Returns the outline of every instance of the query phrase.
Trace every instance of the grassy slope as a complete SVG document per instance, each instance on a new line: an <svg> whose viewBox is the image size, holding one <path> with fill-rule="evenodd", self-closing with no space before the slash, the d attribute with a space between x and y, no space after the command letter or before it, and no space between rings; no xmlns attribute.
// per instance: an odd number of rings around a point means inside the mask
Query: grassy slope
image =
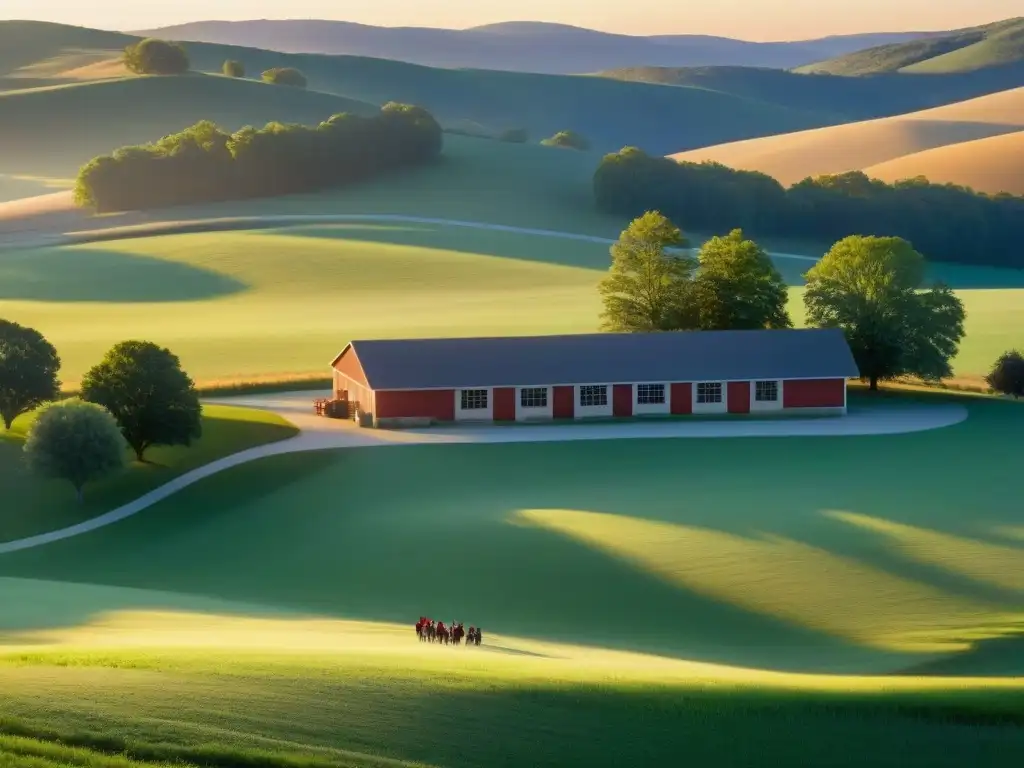
<svg viewBox="0 0 1024 768"><path fill-rule="evenodd" d="M157 447L148 452L146 465L131 461L127 471L88 488L84 506L78 506L70 486L58 481L43 480L29 473L22 461L22 445L32 417L27 415L17 419L10 433L0 433L0 485L4 490L4 502L0 516L0 541L7 541L73 524L110 510L187 471L229 454L254 446L287 438L297 433L296 429L281 418L263 411L225 406L205 406L203 422L204 436L191 447Z"/></svg>
<svg viewBox="0 0 1024 768"><path fill-rule="evenodd" d="M959 143L911 154L863 169L869 176L891 182L923 175L935 183L954 183L992 194L1006 192L1017 195L1024 195L1024 130L1013 133Z"/></svg>
<svg viewBox="0 0 1024 768"><path fill-rule="evenodd" d="M795 69L800 73L819 73L854 76L903 71L936 72L960 72L1024 61L1024 49L1015 38L1024 27L1024 18L1015 18L977 27L954 31L948 35L874 47ZM947 65L931 70L931 62L940 62L948 56Z"/></svg>
<svg viewBox="0 0 1024 768"><path fill-rule="evenodd" d="M903 115L715 146L673 155L678 159L693 161L714 160L731 166L768 173L787 184L815 175L861 169L926 150L1018 131L1024 128L1024 88L1017 88L949 105Z"/></svg>
<svg viewBox="0 0 1024 768"><path fill-rule="evenodd" d="M61 351L65 378L72 383L111 344L127 333L171 346L199 381L320 372L329 356L349 338L583 332L596 330L601 305L595 287L609 261L607 245L426 224L385 224L369 222L248 231L165 235L10 253L0 260L4 291L0 296L0 314L42 330ZM1020 273L943 265L934 273L958 289L968 308L968 336L956 365L958 374L981 374L1004 349L1021 344L1023 282ZM801 320L800 275L810 264L783 258L778 262L794 289L791 310ZM576 223L564 218L565 229L580 230Z"/></svg>

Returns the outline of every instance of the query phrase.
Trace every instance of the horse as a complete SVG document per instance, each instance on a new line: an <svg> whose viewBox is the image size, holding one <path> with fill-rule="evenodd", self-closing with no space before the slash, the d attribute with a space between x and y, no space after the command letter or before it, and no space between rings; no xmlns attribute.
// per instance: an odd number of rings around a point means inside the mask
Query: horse
<svg viewBox="0 0 1024 768"><path fill-rule="evenodd" d="M476 630L474 638L474 643L476 646L480 646L482 641L482 632L479 626Z"/></svg>
<svg viewBox="0 0 1024 768"><path fill-rule="evenodd" d="M415 623L415 631L418 639L422 642L426 640L425 631L425 627L426 623L425 619L421 617L421 619Z"/></svg>
<svg viewBox="0 0 1024 768"><path fill-rule="evenodd" d="M445 627L444 622L439 622L436 628L437 640L440 643L448 644L450 639L450 629Z"/></svg>
<svg viewBox="0 0 1024 768"><path fill-rule="evenodd" d="M465 636L465 631L462 623L453 624L452 635L452 642L456 645L460 645L463 637Z"/></svg>

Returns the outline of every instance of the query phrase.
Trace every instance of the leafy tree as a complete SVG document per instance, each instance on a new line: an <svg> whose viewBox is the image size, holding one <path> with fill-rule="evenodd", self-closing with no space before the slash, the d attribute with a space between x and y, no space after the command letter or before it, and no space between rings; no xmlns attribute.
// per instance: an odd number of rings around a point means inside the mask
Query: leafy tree
<svg viewBox="0 0 1024 768"><path fill-rule="evenodd" d="M84 487L90 482L100 479L122 468L125 461L125 442L111 413L98 405L73 398L48 404L41 410L31 427L23 449L30 469L46 477L70 481L80 504L83 499Z"/></svg>
<svg viewBox="0 0 1024 768"><path fill-rule="evenodd" d="M0 412L5 428L10 429L14 420L20 415L33 409L45 402L56 399L59 393L58 371L60 367L60 359L54 347L37 331L0 318Z"/></svg>
<svg viewBox="0 0 1024 768"><path fill-rule="evenodd" d="M113 414L125 439L139 461L143 461L145 450L154 445L190 445L192 440L201 437L201 406L192 380L181 370L179 358L168 350L150 342L138 341L125 341L114 346L100 363L88 371L82 381L82 395L85 400L102 405Z"/></svg>
<svg viewBox="0 0 1024 768"><path fill-rule="evenodd" d="M263 81L273 84L301 88L307 88L307 79L303 73L296 68L273 68L262 73L262 77Z"/></svg>
<svg viewBox="0 0 1024 768"><path fill-rule="evenodd" d="M245 67L240 61L228 59L224 62L222 68L222 73L228 77L239 78L245 78Z"/></svg>
<svg viewBox="0 0 1024 768"><path fill-rule="evenodd" d="M528 131L523 128L510 128L501 132L498 137L500 141L511 143L524 143L528 141L529 137Z"/></svg>
<svg viewBox="0 0 1024 768"><path fill-rule="evenodd" d="M541 141L541 145L574 149L579 150L587 150L591 147L589 141L581 135L571 130L565 130L559 132L548 138Z"/></svg>
<svg viewBox="0 0 1024 768"><path fill-rule="evenodd" d="M993 390L999 393L1012 396L1017 399L1024 395L1024 354L1017 350L1011 350L1002 354L996 361L985 380Z"/></svg>
<svg viewBox="0 0 1024 768"><path fill-rule="evenodd" d="M880 380L912 375L928 380L937 380L951 375L950 359L955 355L964 333L965 312L961 302L946 285L938 284L921 291L925 270L924 257L902 238L851 236L836 243L823 259L806 273L807 285L804 298L809 323L821 327L839 327L845 332L862 376L875 391Z"/></svg>
<svg viewBox="0 0 1024 768"><path fill-rule="evenodd" d="M126 47L123 56L123 62L129 71L139 74L162 75L174 75L183 74L189 70L190 64L188 56L183 46L178 43L155 38L148 38Z"/></svg>
<svg viewBox="0 0 1024 768"><path fill-rule="evenodd" d="M693 304L698 316L699 328L706 330L788 328L793 325L787 311L788 289L782 277L765 251L755 242L744 237L742 230L736 229L724 237L715 237L703 244L698 256L700 268L694 280Z"/></svg>
<svg viewBox="0 0 1024 768"><path fill-rule="evenodd" d="M696 259L675 250L687 247L687 242L678 228L659 212L649 211L632 222L621 234L618 242L611 247L612 264L609 273L599 284L599 291L603 299L603 329L616 332L636 332L672 330L693 326L686 316L693 272L696 267Z"/></svg>

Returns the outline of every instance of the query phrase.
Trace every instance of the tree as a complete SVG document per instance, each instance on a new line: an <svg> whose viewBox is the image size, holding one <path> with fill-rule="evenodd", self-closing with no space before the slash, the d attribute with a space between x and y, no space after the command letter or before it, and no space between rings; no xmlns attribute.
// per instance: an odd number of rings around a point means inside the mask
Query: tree
<svg viewBox="0 0 1024 768"><path fill-rule="evenodd" d="M809 324L821 327L838 327L844 331L863 378L869 381L871 390L877 390L878 381L911 375L928 380L938 380L952 374L950 363L964 334L965 313L962 303L947 286L940 284L921 290L925 271L924 257L902 238L851 236L836 243L823 259L806 273L807 285L804 298Z"/></svg>
<svg viewBox="0 0 1024 768"><path fill-rule="evenodd" d="M192 440L201 437L201 408L193 382L181 369L179 359L167 349L146 341L125 341L114 346L100 363L88 371L82 381L82 399L104 406L113 414L125 439L139 461L144 461L144 452L153 445L190 445Z"/></svg>
<svg viewBox="0 0 1024 768"><path fill-rule="evenodd" d="M598 285L604 304L603 329L616 332L638 332L671 330L693 326L686 316L692 277L697 261L688 255L667 250L686 248L687 243L680 230L659 212L650 211L631 222L611 249L612 263L609 273Z"/></svg>
<svg viewBox="0 0 1024 768"><path fill-rule="evenodd" d="M1015 349L1003 353L996 361L985 380L993 390L1001 394L1010 395L1017 399L1024 395L1024 354Z"/></svg>
<svg viewBox="0 0 1024 768"><path fill-rule="evenodd" d="M60 383L56 377L60 366L60 359L54 347L37 331L0 318L0 412L5 428L9 430L18 416L58 397Z"/></svg>
<svg viewBox="0 0 1024 768"><path fill-rule="evenodd" d="M123 56L123 62L128 70L137 74L158 75L176 75L183 74L189 70L190 64L188 56L183 46L178 43L155 38L148 38L126 47Z"/></svg>
<svg viewBox="0 0 1024 768"><path fill-rule="evenodd" d="M587 150L591 147L589 141L581 135L571 130L560 131L549 138L540 141L542 145L580 150Z"/></svg>
<svg viewBox="0 0 1024 768"><path fill-rule="evenodd" d="M273 68L262 73L262 77L263 81L273 84L303 88L307 88L307 80L304 74L300 71L294 68Z"/></svg>
<svg viewBox="0 0 1024 768"><path fill-rule="evenodd" d="M222 67L222 73L228 77L237 78L245 78L245 66L239 61L230 59L225 61Z"/></svg>
<svg viewBox="0 0 1024 768"><path fill-rule="evenodd" d="M30 469L46 477L70 481L80 504L83 499L84 487L90 482L100 479L122 468L125 461L125 442L112 415L99 405L73 398L48 404L40 411L29 432L23 449Z"/></svg>
<svg viewBox="0 0 1024 768"><path fill-rule="evenodd" d="M703 245L699 253L699 270L694 280L693 303L698 316L699 327L704 330L787 328L793 326L787 310L788 289L782 277L765 251L756 242L744 238L742 230L736 229L724 237L714 237Z"/></svg>

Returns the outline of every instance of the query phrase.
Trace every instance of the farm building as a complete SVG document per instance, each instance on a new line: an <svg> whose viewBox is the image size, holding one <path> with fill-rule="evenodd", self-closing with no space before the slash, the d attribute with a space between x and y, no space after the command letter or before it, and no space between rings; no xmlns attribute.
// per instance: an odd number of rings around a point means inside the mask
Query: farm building
<svg viewBox="0 0 1024 768"><path fill-rule="evenodd" d="M860 375L841 330L800 330L705 331L626 334L596 334L555 336L351 341L332 362L334 397L354 403L364 422L383 427L458 421L502 422L663 415L764 414L783 411L801 415L846 413L846 379Z"/></svg>

